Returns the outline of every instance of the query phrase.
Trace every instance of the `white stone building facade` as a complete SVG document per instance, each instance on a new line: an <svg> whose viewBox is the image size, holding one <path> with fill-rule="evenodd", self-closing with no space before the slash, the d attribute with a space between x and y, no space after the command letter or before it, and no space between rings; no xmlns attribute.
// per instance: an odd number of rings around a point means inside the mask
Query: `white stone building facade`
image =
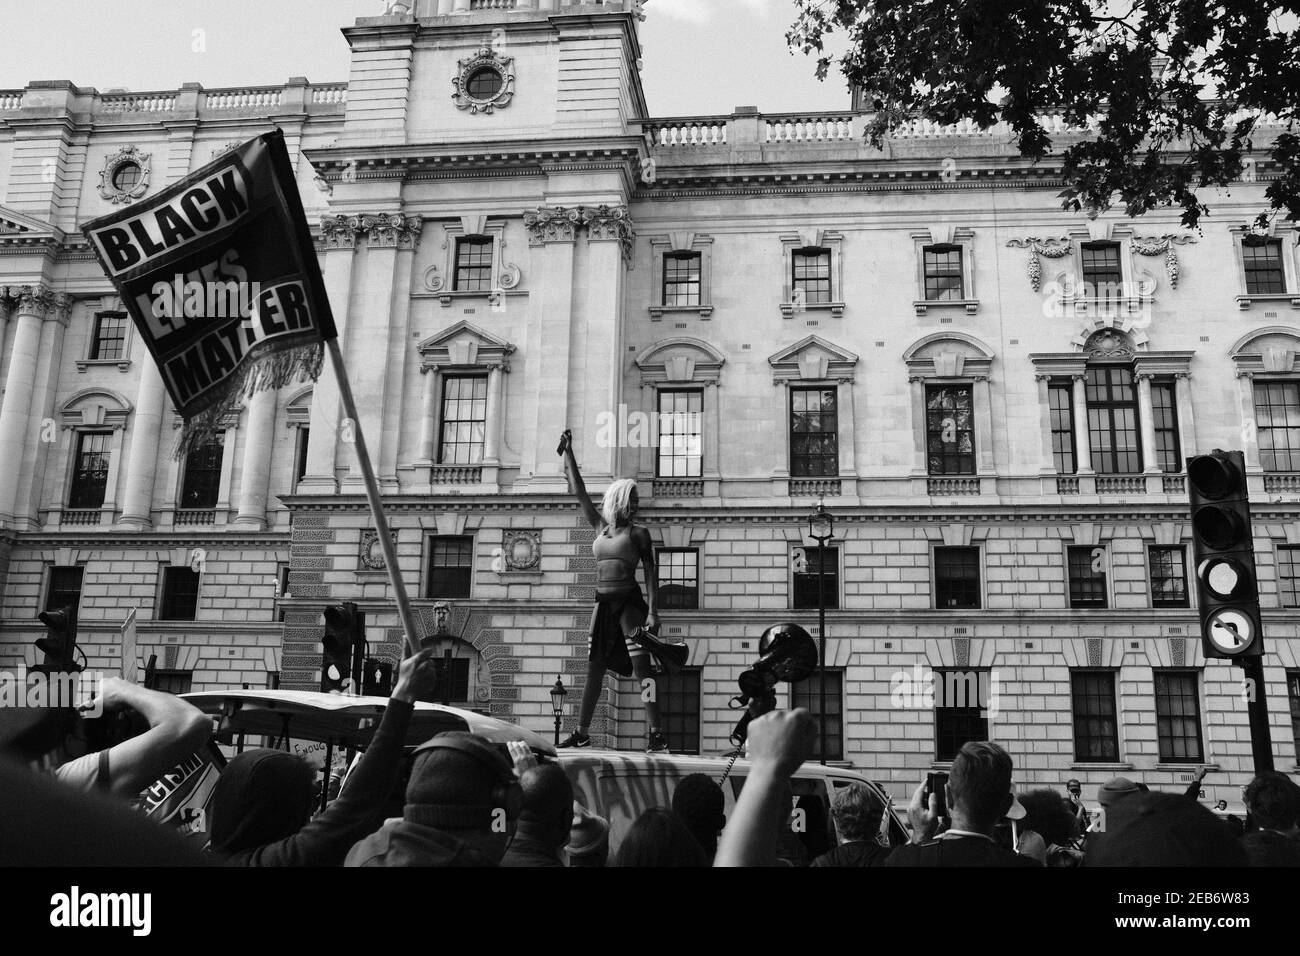
<svg viewBox="0 0 1300 956"><path fill-rule="evenodd" d="M115 94L48 81L0 95L0 642L0 667L36 663L37 612L76 592L82 645L92 668L115 668L119 623L137 607L142 654L154 654L174 687L316 686L323 606L350 599L365 610L372 655L396 657L402 638L349 442L360 426L375 462L407 587L430 631L437 601L449 603L456 700L546 732L557 674L578 702L594 577L590 535L566 490L554 444L567 426L593 493L616 477L635 477L660 558L666 628L692 644L689 673L660 687L676 749L720 752L737 716L726 707L766 625L788 619L816 629L816 566L806 519L820 497L834 516L827 619L832 754L905 794L967 734L986 733L1012 751L1021 786L1083 779L1086 794L1118 772L1173 788L1200 762L1220 766L1206 793L1233 801L1252 764L1238 669L1201 656L1182 461L1212 447L1246 449L1268 649L1265 665L1276 764L1294 770L1300 709L1300 366L1300 267L1294 223L1252 230L1270 174L1262 160L1194 232L1172 212L1091 218L1061 212L1059 168L1018 158L1002 131L914 124L873 149L863 138L868 112L771 116L740 106L729 116L653 119L638 78L638 5L632 0L420 0L345 28L353 63L347 83ZM341 336L361 421L344 421L332 375L249 401L205 459L172 460L177 418L156 371L79 232L80 223L155 191L274 123L285 130ZM605 744L641 745L640 687L611 681L594 729ZM912 684L943 667L973 673L999 696L968 709L938 708ZM1044 117L1059 143L1084 134Z"/></svg>

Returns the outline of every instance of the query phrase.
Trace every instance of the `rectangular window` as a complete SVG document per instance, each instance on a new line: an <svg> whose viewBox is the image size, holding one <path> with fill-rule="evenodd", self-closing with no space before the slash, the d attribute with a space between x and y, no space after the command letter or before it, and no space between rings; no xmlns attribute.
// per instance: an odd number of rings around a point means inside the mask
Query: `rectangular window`
<svg viewBox="0 0 1300 956"><path fill-rule="evenodd" d="M962 300L964 296L964 283L962 265L962 250L960 246L936 245L924 248L924 268L925 298L929 301Z"/></svg>
<svg viewBox="0 0 1300 956"><path fill-rule="evenodd" d="M1069 584L1070 608L1107 608L1106 555L1105 548L1089 546L1069 546L1067 550L1067 565Z"/></svg>
<svg viewBox="0 0 1300 956"><path fill-rule="evenodd" d="M471 236L458 238L456 242L456 264L453 290L457 291L478 292L487 292L492 290L492 273L493 239L489 237Z"/></svg>
<svg viewBox="0 0 1300 956"><path fill-rule="evenodd" d="M1071 671L1075 760L1079 762L1119 762L1117 706L1115 688L1115 674L1111 671L1082 671Z"/></svg>
<svg viewBox="0 0 1300 956"><path fill-rule="evenodd" d="M470 699L469 689L470 663L469 658L458 658L454 657L449 660L443 657L435 657L436 675L432 702L448 702L452 704L467 703Z"/></svg>
<svg viewBox="0 0 1300 956"><path fill-rule="evenodd" d="M1184 548L1180 546L1154 546L1149 548L1149 555L1152 607L1185 608L1189 606Z"/></svg>
<svg viewBox="0 0 1300 956"><path fill-rule="evenodd" d="M51 567L49 575L44 610L56 610L70 605L76 611L79 606L84 570L82 566Z"/></svg>
<svg viewBox="0 0 1300 956"><path fill-rule="evenodd" d="M667 307L680 306L699 306L701 301L701 253L668 253L664 254L663 287L663 305Z"/></svg>
<svg viewBox="0 0 1300 956"><path fill-rule="evenodd" d="M470 596L473 565L473 536L435 536L430 539L430 557L427 598L466 598Z"/></svg>
<svg viewBox="0 0 1300 956"><path fill-rule="evenodd" d="M838 426L837 403L837 389L833 388L790 388L791 456L790 477L816 477L835 476L839 475L837 434Z"/></svg>
<svg viewBox="0 0 1300 956"><path fill-rule="evenodd" d="M1122 366L1090 366L1086 374L1086 394L1092 462L1099 474L1133 474L1142 472L1138 418L1138 401L1131 368Z"/></svg>
<svg viewBox="0 0 1300 956"><path fill-rule="evenodd" d="M1160 762L1203 763L1201 736L1201 721L1198 691L1198 676L1195 670L1155 670L1154 675L1155 701L1159 756Z"/></svg>
<svg viewBox="0 0 1300 956"><path fill-rule="evenodd" d="M669 750L674 753L699 754L701 744L701 668L686 668L676 674L662 674L656 677L657 697L661 712L661 728L665 734Z"/></svg>
<svg viewBox="0 0 1300 956"><path fill-rule="evenodd" d="M926 407L928 472L932 475L975 475L975 458L972 385L930 385L926 387Z"/></svg>
<svg viewBox="0 0 1300 956"><path fill-rule="evenodd" d="M101 312L96 315L89 360L120 360L125 358L128 317L125 312Z"/></svg>
<svg viewBox="0 0 1300 956"><path fill-rule="evenodd" d="M658 391L658 437L657 478L699 478L702 474L702 408L703 392L698 390L675 390L666 389Z"/></svg>
<svg viewBox="0 0 1300 956"><path fill-rule="evenodd" d="M1277 294L1286 293L1282 241L1277 239L1256 239L1248 237L1242 240L1242 253L1245 276L1246 290L1248 294Z"/></svg>
<svg viewBox="0 0 1300 956"><path fill-rule="evenodd" d="M1053 460L1056 473L1064 475L1076 473L1073 398L1073 389L1069 383L1051 383L1048 389Z"/></svg>
<svg viewBox="0 0 1300 956"><path fill-rule="evenodd" d="M792 252L792 291L797 302L800 296L805 304L832 303L831 275L831 251L826 249L803 249Z"/></svg>
<svg viewBox="0 0 1300 956"><path fill-rule="evenodd" d="M163 568L161 603L159 620L184 620L193 621L196 617L200 579L200 573L189 567L175 566Z"/></svg>
<svg viewBox="0 0 1300 956"><path fill-rule="evenodd" d="M1289 670L1286 674L1293 740L1298 757L1300 755L1300 670Z"/></svg>
<svg viewBox="0 0 1300 956"><path fill-rule="evenodd" d="M217 432L212 440L193 449L186 457L179 507L183 509L211 509L216 506L219 496L224 448L224 432Z"/></svg>
<svg viewBox="0 0 1300 956"><path fill-rule="evenodd" d="M822 742L820 738L821 720L817 721L818 733L812 759L844 760L843 725L843 670L827 668L825 672L825 754L821 749ZM821 715L821 693L820 672L814 672L809 678L791 685L791 708L806 708L816 720Z"/></svg>
<svg viewBox="0 0 1300 956"><path fill-rule="evenodd" d="M1258 445L1261 465L1265 472L1289 472L1300 471L1300 383L1292 381L1255 381L1254 391Z"/></svg>
<svg viewBox="0 0 1300 956"><path fill-rule="evenodd" d="M92 509L102 507L105 498L110 459L111 432L80 432L78 436L72 483L67 507L74 509Z"/></svg>
<svg viewBox="0 0 1300 956"><path fill-rule="evenodd" d="M441 439L438 459L440 464L480 464L483 459L486 423L487 378L482 376L450 376L444 379L443 390Z"/></svg>
<svg viewBox="0 0 1300 956"><path fill-rule="evenodd" d="M1276 549L1279 592L1279 601L1282 607L1300 607L1300 546L1278 546Z"/></svg>
<svg viewBox="0 0 1300 956"><path fill-rule="evenodd" d="M1153 419L1157 460L1164 473L1178 473L1182 471L1183 465L1177 421L1174 385L1172 381L1156 381L1151 384Z"/></svg>
<svg viewBox="0 0 1300 956"><path fill-rule="evenodd" d="M981 605L980 556L978 547L945 547L934 547L935 608L940 609L978 609Z"/></svg>
<svg viewBox="0 0 1300 956"><path fill-rule="evenodd" d="M819 575L822 580L821 587L826 609L838 609L838 563L839 549L835 547L813 547L794 548L792 607L796 609L819 609Z"/></svg>
<svg viewBox="0 0 1300 956"><path fill-rule="evenodd" d="M1120 258L1120 247L1118 243L1089 243L1081 246L1082 266L1085 297L1106 300L1113 300L1123 297L1123 279Z"/></svg>
<svg viewBox="0 0 1300 956"><path fill-rule="evenodd" d="M298 428L297 445L295 452L294 481L294 486L305 478L307 472L310 426L302 426Z"/></svg>
<svg viewBox="0 0 1300 956"><path fill-rule="evenodd" d="M657 550L656 559L658 605L664 609L697 609L699 605L698 560L698 549L682 549L662 548Z"/></svg>
<svg viewBox="0 0 1300 956"><path fill-rule="evenodd" d="M157 669L154 673L154 690L164 693L175 695L190 693L192 689L193 672L188 670L173 670Z"/></svg>
<svg viewBox="0 0 1300 956"><path fill-rule="evenodd" d="M935 689L935 760L951 762L964 744L971 741L984 741L989 739L987 712L981 705L978 690L981 684L989 681L989 671L985 669L934 669L933 674ZM976 691L974 701L968 691L973 677Z"/></svg>

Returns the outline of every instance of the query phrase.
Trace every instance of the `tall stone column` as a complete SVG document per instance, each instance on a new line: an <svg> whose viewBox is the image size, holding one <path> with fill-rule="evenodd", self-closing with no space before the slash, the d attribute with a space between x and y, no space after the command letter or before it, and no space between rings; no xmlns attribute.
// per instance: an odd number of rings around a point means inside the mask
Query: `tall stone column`
<svg viewBox="0 0 1300 956"><path fill-rule="evenodd" d="M1259 471L1261 467L1257 427L1253 377L1252 372L1239 370L1236 375L1238 387L1240 415L1243 426L1242 434L1247 440L1243 441L1244 460L1248 470ZM1256 427L1247 428L1243 425L1248 421Z"/></svg>
<svg viewBox="0 0 1300 956"><path fill-rule="evenodd" d="M141 377L138 385L121 516L117 528L126 531L143 531L152 529L151 513L165 398L164 384L156 363L147 354L140 358Z"/></svg>
<svg viewBox="0 0 1300 956"><path fill-rule="evenodd" d="M531 434L522 453L521 471L531 476L530 484L562 490L565 486L560 457L554 454L555 440L570 421L569 392L573 361L572 342L575 242L581 214L578 208L544 207L524 214L530 245L536 249L533 271L536 286L529 298L529 344L526 379L537 391L528 397L535 412ZM598 459L594 432L590 436L575 434L575 447L581 465L590 451L593 462Z"/></svg>
<svg viewBox="0 0 1300 956"><path fill-rule="evenodd" d="M5 295L6 291L4 287L0 287L0 359L2 359L4 352L4 346L6 341L10 317L13 310L11 300Z"/></svg>
<svg viewBox="0 0 1300 956"><path fill-rule="evenodd" d="M583 293L575 311L574 350L570 366L571 393L578 407L572 408L570 426L587 441L581 455L584 472L596 477L614 477L618 450L616 442L602 449L593 442L603 414L617 416L622 393L624 361L622 339L624 278L632 253L634 230L625 205L584 207L582 221L586 229L585 281L578 285ZM705 458L703 473L707 475L711 460L716 478L716 456Z"/></svg>
<svg viewBox="0 0 1300 956"><path fill-rule="evenodd" d="M927 410L925 394L925 377L913 375L908 378L911 399L910 406L913 411L914 464L911 473L912 477L925 477L929 472L927 441Z"/></svg>
<svg viewBox="0 0 1300 956"><path fill-rule="evenodd" d="M1076 452L1077 474L1095 474L1091 464L1085 375L1072 375L1074 414L1074 436Z"/></svg>
<svg viewBox="0 0 1300 956"><path fill-rule="evenodd" d="M340 421L339 392L332 365L327 356L313 390L306 474L296 487L299 494L335 494L338 489L335 470ZM356 236L361 224L358 217L326 216L321 221L327 248L324 255L323 276L341 343L346 343L346 336Z"/></svg>
<svg viewBox="0 0 1300 956"><path fill-rule="evenodd" d="M8 295L16 301L16 322L3 402L0 406L0 462L6 463L0 470L0 524L13 528L24 517L16 514L21 462L31 457L32 450L28 438L31 428L30 415L43 325L46 315L57 307L56 294L46 285L8 287Z"/></svg>
<svg viewBox="0 0 1300 956"><path fill-rule="evenodd" d="M845 377L837 380L837 404L839 411L839 423L841 431L839 438L839 456L838 467L839 475L843 477L856 476L855 450L856 438L855 410L854 406L853 379Z"/></svg>
<svg viewBox="0 0 1300 956"><path fill-rule="evenodd" d="M502 426L501 413L503 406L503 388L504 374L508 373L510 367L508 361L489 366L486 407L486 420L484 458L484 465L500 465L500 446Z"/></svg>
<svg viewBox="0 0 1300 956"><path fill-rule="evenodd" d="M436 438L435 431L438 412L437 404L439 376L435 367L422 364L420 371L423 379L421 431L420 435L419 456L415 464L422 467L433 465L436 452Z"/></svg>
<svg viewBox="0 0 1300 956"><path fill-rule="evenodd" d="M1160 474L1162 470L1157 454L1151 386L1152 375L1148 373L1137 374L1140 440L1144 466L1143 471L1147 474Z"/></svg>
<svg viewBox="0 0 1300 956"><path fill-rule="evenodd" d="M989 378L985 376L977 376L974 381L973 392L974 413L976 432L976 472L981 475L994 475L996 468L993 447L993 433L992 400Z"/></svg>
<svg viewBox="0 0 1300 956"><path fill-rule="evenodd" d="M240 486L237 515L233 524L241 529L260 531L265 529L275 417L278 394L276 389L264 389L253 394L248 400L248 428L240 474Z"/></svg>
<svg viewBox="0 0 1300 956"><path fill-rule="evenodd" d="M1184 471L1186 459L1197 454L1196 434L1189 373L1181 372L1175 374L1175 401L1177 409L1178 432L1181 446L1179 464L1179 471Z"/></svg>
<svg viewBox="0 0 1300 956"><path fill-rule="evenodd" d="M46 312L42 326L30 409L28 415L31 424L28 433L30 450L21 461L19 483L13 512L20 526L37 527L42 500L43 483L52 457L53 445L35 440L40 436L31 429L43 429L45 421L54 422L58 386L64 366L64 341L74 305L72 298L64 294L55 294L53 307Z"/></svg>

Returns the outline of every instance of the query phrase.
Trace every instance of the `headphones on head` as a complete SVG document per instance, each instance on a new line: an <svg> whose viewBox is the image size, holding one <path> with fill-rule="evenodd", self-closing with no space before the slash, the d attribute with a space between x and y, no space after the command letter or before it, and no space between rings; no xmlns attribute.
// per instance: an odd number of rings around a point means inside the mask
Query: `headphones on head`
<svg viewBox="0 0 1300 956"><path fill-rule="evenodd" d="M508 819L514 821L520 814L522 803L522 789L514 774L511 764L492 744L474 734L462 731L448 731L437 735L415 749L412 760L417 759L423 752L434 750L451 750L463 753L477 760L481 765L495 775L487 805L458 806L406 805L404 817L413 822L435 827L449 827L468 828L491 822L493 812L498 809L504 810Z"/></svg>

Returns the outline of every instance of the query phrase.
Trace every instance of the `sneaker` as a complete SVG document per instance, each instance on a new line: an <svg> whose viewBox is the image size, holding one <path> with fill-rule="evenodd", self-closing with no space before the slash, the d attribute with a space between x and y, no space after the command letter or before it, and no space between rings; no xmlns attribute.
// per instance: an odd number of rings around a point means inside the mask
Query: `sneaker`
<svg viewBox="0 0 1300 956"><path fill-rule="evenodd" d="M572 733L559 744L559 748L585 748L591 746L591 740L589 735L576 731Z"/></svg>
<svg viewBox="0 0 1300 956"><path fill-rule="evenodd" d="M646 750L647 753L664 753L668 752L666 737L661 731L653 731L648 734L648 744Z"/></svg>

